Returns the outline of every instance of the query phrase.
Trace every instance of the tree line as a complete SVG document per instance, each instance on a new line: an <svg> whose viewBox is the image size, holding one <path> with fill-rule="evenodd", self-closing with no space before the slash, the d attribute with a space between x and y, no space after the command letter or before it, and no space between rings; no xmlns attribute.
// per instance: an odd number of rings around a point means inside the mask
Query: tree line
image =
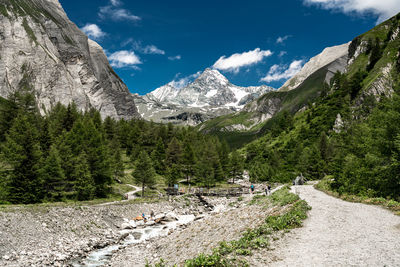
<svg viewBox="0 0 400 267"><path fill-rule="evenodd" d="M102 120L99 112L93 109L83 112L79 111L74 103L65 106L58 103L53 109L44 115L40 114L34 95L28 90L22 89L10 95L8 99L0 101L0 201L4 203L31 203L61 201L70 199L75 200L88 200L107 197L111 192L111 184L127 176L133 176L137 182L145 187L154 185L157 181L171 186L182 180L208 187L235 177L243 170L243 159L235 152L231 157L228 145L217 138L199 133L190 127L176 127L171 124L163 125L141 120L115 120L109 117ZM134 166L132 173L126 173L125 158Z"/></svg>

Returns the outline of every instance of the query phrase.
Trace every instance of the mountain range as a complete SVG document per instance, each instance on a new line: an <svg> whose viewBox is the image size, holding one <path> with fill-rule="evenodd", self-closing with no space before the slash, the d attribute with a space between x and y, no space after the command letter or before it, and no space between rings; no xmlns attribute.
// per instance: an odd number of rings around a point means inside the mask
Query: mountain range
<svg viewBox="0 0 400 267"><path fill-rule="evenodd" d="M283 111L295 113L303 109L321 94L324 83L328 84L336 72L348 72L357 61L357 57L363 57L368 48L368 40L356 38L353 42L327 48L307 62L300 71L277 90L266 85L249 87L241 87L233 84L216 69L207 68L192 82L178 88L171 82L143 96L130 93L127 87L111 67L101 46L86 36L76 25L69 20L58 0L1 0L0 17L0 96L4 98L18 90L28 89L34 91L40 110L44 114L58 102L65 104L75 102L80 111L92 108L99 110L103 118L109 116L116 119L142 118L149 121L187 125L198 125L198 129L209 133L244 132L254 134L262 132L267 121ZM384 78L389 71L389 65L379 70L378 80L371 82L369 89L374 94L384 93L388 81ZM396 30L391 38L397 39Z"/></svg>
<svg viewBox="0 0 400 267"><path fill-rule="evenodd" d="M246 104L266 93L275 89L264 85L262 86L242 87L234 85L228 81L229 80L217 70L208 68L193 81L182 88L176 88L172 82L161 87L142 97L137 95L137 101L138 109L143 118L157 122L170 122L189 125L196 125L209 119L241 110Z"/></svg>

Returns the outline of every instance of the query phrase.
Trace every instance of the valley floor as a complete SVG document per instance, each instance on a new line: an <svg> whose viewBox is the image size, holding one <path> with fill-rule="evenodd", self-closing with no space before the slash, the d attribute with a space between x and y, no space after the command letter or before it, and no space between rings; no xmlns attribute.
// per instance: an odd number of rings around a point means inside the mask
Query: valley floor
<svg viewBox="0 0 400 267"><path fill-rule="evenodd" d="M292 188L301 198L305 199L312 208L303 228L296 229L274 244L274 250L266 252L260 251L249 260L251 266L371 266L400 266L400 217L393 214L389 211L376 206L347 202L330 196L313 188L313 186L297 186Z"/></svg>

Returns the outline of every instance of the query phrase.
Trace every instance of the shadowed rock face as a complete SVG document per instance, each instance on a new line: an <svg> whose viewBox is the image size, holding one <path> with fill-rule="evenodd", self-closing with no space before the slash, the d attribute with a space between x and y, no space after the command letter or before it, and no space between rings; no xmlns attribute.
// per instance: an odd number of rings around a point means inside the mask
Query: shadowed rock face
<svg viewBox="0 0 400 267"><path fill-rule="evenodd" d="M111 67L103 50L96 42L89 40L85 34L81 32L77 26L68 19L58 0L0 0L1 9L0 14L0 96L7 97L11 92L21 89L21 80L29 81L28 85L35 93L40 108L43 113L59 102L65 105L74 101L80 110L84 110L93 107L100 111L103 117L109 116L118 119L123 118L127 119L140 117L135 106L134 98L126 86Z"/></svg>

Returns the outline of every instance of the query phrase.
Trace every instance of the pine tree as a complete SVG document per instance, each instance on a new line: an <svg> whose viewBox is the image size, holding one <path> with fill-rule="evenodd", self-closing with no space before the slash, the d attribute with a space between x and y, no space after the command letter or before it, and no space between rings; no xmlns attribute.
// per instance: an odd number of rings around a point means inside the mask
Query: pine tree
<svg viewBox="0 0 400 267"><path fill-rule="evenodd" d="M215 184L214 173L214 169L205 155L202 155L199 159L196 164L196 175L198 180L205 186L209 188L210 187Z"/></svg>
<svg viewBox="0 0 400 267"><path fill-rule="evenodd" d="M167 168L166 175L166 181L168 186L171 187L178 183L178 182L182 177L182 173L180 169L177 165L173 164L172 166Z"/></svg>
<svg viewBox="0 0 400 267"><path fill-rule="evenodd" d="M72 176L75 182L74 186L74 190L76 194L76 198L78 201L89 200L93 199L95 194L95 190L94 181L90 173L85 153L84 152L77 157Z"/></svg>
<svg viewBox="0 0 400 267"><path fill-rule="evenodd" d="M196 157L193 148L189 142L186 142L184 147L183 156L183 172L186 179L188 186L189 184L190 178L194 175L195 171Z"/></svg>
<svg viewBox="0 0 400 267"><path fill-rule="evenodd" d="M219 151L218 151L221 167L225 178L229 173L229 147L226 141L222 141L219 147Z"/></svg>
<svg viewBox="0 0 400 267"><path fill-rule="evenodd" d="M90 171L95 183L97 197L106 197L108 190L108 185L110 185L112 181L112 168L111 161L109 157L110 153L109 154L108 146L106 146L100 129L96 128L94 124L91 119L86 119L85 124L85 151L86 153Z"/></svg>
<svg viewBox="0 0 400 267"><path fill-rule="evenodd" d="M28 116L24 114L21 114L14 120L13 125L6 136L6 141L2 148L4 160L12 167L9 179L8 192L8 200L12 203L35 203L40 201L42 197L42 184L39 178L38 171L40 164L41 152L39 142L39 135L36 127L29 120Z"/></svg>
<svg viewBox="0 0 400 267"><path fill-rule="evenodd" d="M236 150L232 152L230 162L230 173L232 180L233 184L235 181L235 179L240 177L243 175L244 167L244 160L242 156Z"/></svg>
<svg viewBox="0 0 400 267"><path fill-rule="evenodd" d="M168 145L166 152L166 162L167 166L172 166L172 164L180 165L181 164L182 156L182 148L181 144L178 140L178 139L174 137Z"/></svg>
<svg viewBox="0 0 400 267"><path fill-rule="evenodd" d="M136 183L141 184L142 188L142 197L144 196L145 188L146 186L150 186L154 185L156 181L155 178L156 174L154 168L153 168L151 160L148 155L145 151L141 151L137 160L134 172L132 174L136 182Z"/></svg>
<svg viewBox="0 0 400 267"><path fill-rule="evenodd" d="M61 167L61 160L58 151L54 145L50 149L48 157L44 161L38 173L40 178L43 183L45 190L45 199L48 201L61 201L63 197L63 194L65 190L65 178L63 170Z"/></svg>
<svg viewBox="0 0 400 267"><path fill-rule="evenodd" d="M108 116L104 121L103 126L104 126L104 130L106 135L106 138L111 141L112 140L116 137L116 124L115 120Z"/></svg>
<svg viewBox="0 0 400 267"><path fill-rule="evenodd" d="M74 103L70 103L67 107L64 118L62 123L63 127L66 131L70 131L78 117L78 111L75 103L73 102Z"/></svg>
<svg viewBox="0 0 400 267"><path fill-rule="evenodd" d="M319 145L319 149L321 157L323 161L327 162L328 158L328 140L326 135L325 132L322 132L320 138Z"/></svg>
<svg viewBox="0 0 400 267"><path fill-rule="evenodd" d="M166 169L165 162L165 149L164 144L161 138L159 138L156 145L155 149L153 150L151 154L151 158L153 162L154 167L157 173L161 175L165 174Z"/></svg>

